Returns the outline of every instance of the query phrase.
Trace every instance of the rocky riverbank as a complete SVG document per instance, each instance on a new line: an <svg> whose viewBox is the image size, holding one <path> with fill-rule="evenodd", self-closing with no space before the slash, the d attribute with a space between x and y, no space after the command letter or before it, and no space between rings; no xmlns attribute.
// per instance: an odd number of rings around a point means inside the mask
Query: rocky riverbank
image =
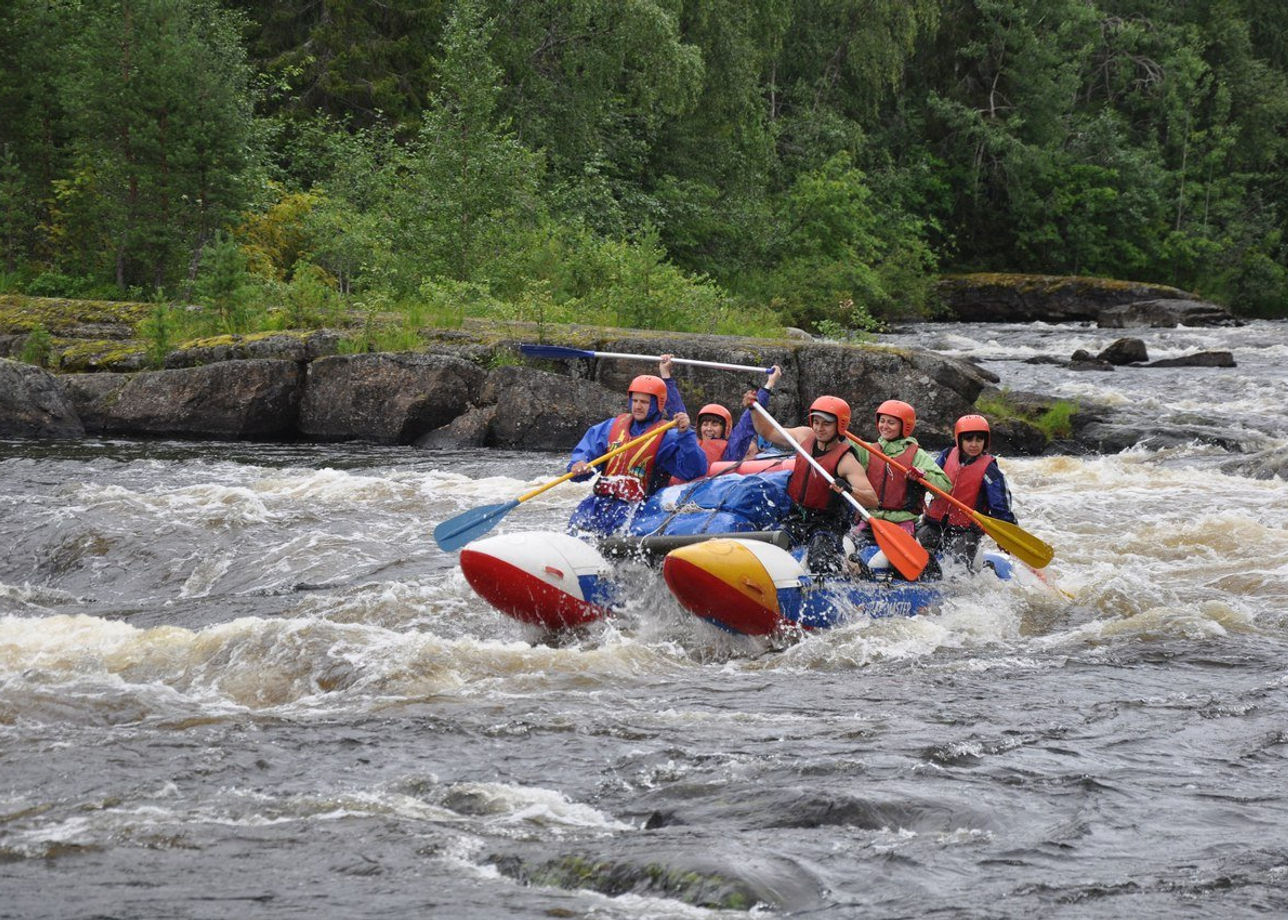
<svg viewBox="0 0 1288 920"><path fill-rule="evenodd" d="M434 448L487 447L526 450L567 450L591 424L623 409L625 388L633 375L655 371L654 362L616 359L534 360L521 356L518 343L542 340L587 351L655 355L669 352L695 360L785 368L770 411L788 423L797 423L814 395L831 392L851 402L857 419L867 417L884 398L903 398L919 409L918 437L930 449L949 444L953 421L995 390L996 377L972 364L921 349L819 342L804 335L778 340L467 321L463 329L426 332L422 348L402 353L340 354L345 341L337 331L229 336L190 344L166 354L162 370L144 370L144 349L133 333L132 313L114 323L107 309L78 314L73 303L6 298L9 319L0 325L0 354L17 354L38 315L42 326L53 324L59 374L0 357L0 437L59 438L110 436L295 441L366 440ZM1034 312L1048 319L1095 316L1107 327L1238 322L1219 308L1168 287L994 275L944 281L948 304L959 317L1012 318ZM1079 405L1063 437L1054 441L1033 423L1054 402L1040 394L1007 394L1015 417L995 418L995 449L1011 455L1096 451L1100 444L1079 434L1106 419L1106 407ZM764 380L758 373L682 367L676 374L691 412L711 401L739 412L741 393ZM1068 357L1092 369L1127 364L1134 353L1127 339L1113 355Z"/></svg>
<svg viewBox="0 0 1288 920"><path fill-rule="evenodd" d="M212 363L131 373L58 374L0 358L0 435L11 437L153 436L192 438L341 441L356 439L444 448L478 446L528 450L563 450L572 446L589 425L622 410L625 390L633 375L656 371L653 361L590 359L551 362L522 358L516 340L462 332L412 353L307 356L295 338L258 340L257 350L270 354L278 346L287 356L247 357L235 354ZM972 364L916 349L703 336L645 336L613 331L569 330L564 343L589 351L652 355L672 352L691 359L786 369L770 410L785 420L795 423L814 394L831 392L850 400L858 418L871 413L882 399L898 397L917 405L922 420L918 429L928 443L947 440L951 426L996 380ZM675 372L691 411L708 402L722 402L737 412L742 391L763 381L763 374L684 367ZM1018 419L998 432L1013 453L1039 453L1046 445L1045 435Z"/></svg>

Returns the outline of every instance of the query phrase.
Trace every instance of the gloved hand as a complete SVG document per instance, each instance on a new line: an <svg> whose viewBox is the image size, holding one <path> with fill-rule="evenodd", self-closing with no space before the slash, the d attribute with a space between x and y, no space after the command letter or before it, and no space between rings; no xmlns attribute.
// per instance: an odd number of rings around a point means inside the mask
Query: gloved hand
<svg viewBox="0 0 1288 920"><path fill-rule="evenodd" d="M834 479L832 486L836 491L846 493L852 493L852 487L846 479L839 477Z"/></svg>
<svg viewBox="0 0 1288 920"><path fill-rule="evenodd" d="M925 477L924 472L914 466L909 466L906 475L909 480L921 484Z"/></svg>

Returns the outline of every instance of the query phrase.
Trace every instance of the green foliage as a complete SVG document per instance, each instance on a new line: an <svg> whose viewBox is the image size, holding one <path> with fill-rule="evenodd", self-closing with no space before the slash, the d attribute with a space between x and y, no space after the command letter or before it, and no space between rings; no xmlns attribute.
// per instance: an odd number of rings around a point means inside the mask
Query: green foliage
<svg viewBox="0 0 1288 920"><path fill-rule="evenodd" d="M36 323L26 337L18 356L20 361L42 367L49 367L53 356L53 342L49 331L42 323Z"/></svg>
<svg viewBox="0 0 1288 920"><path fill-rule="evenodd" d="M246 257L238 245L229 235L219 232L212 243L203 254L197 282L197 296L218 318L219 327L226 333L243 333L251 330L251 313L253 282L248 270Z"/></svg>
<svg viewBox="0 0 1288 920"><path fill-rule="evenodd" d="M65 128L73 133L68 177L54 181L57 204L51 217L50 236L73 271L111 277L119 288L157 286L179 279L203 240L232 218L252 174L253 129L248 69L240 38L241 20L211 0L109 0L103 3L64 6L70 36L65 55L67 66L59 81Z"/></svg>
<svg viewBox="0 0 1288 920"><path fill-rule="evenodd" d="M779 231L774 265L755 276L752 289L779 308L794 325L813 326L825 321L856 330L874 330L880 317L921 311L929 289L925 280L935 260L921 238L921 228L914 219L888 212L874 200L866 175L852 165L848 154L837 154L817 169L802 174L783 197L776 221Z"/></svg>
<svg viewBox="0 0 1288 920"><path fill-rule="evenodd" d="M154 368L163 368L165 359L172 349L174 342L174 323L171 318L171 307L164 303L156 303L148 317L139 324L139 334L144 340L147 359L150 366Z"/></svg>
<svg viewBox="0 0 1288 920"><path fill-rule="evenodd" d="M975 408L982 414L996 421L1009 420L1019 420L1035 425L1049 440L1068 437L1073 433L1072 419L1078 410L1077 402L1058 400L1040 412L1027 409L1017 404L1009 390L1004 389L996 393L982 396L976 401Z"/></svg>
<svg viewBox="0 0 1288 920"><path fill-rule="evenodd" d="M380 295L413 320L453 323L476 311L546 324L568 317L654 328L795 324L847 335L928 310L931 281L939 269L1091 274L1173 284L1259 315L1288 315L1288 185L1281 180L1288 162L1288 15L1275 4L1128 2L1124 0L649 0L517 4L493 0L288 5L257 0L12 0L0 22L0 268L6 286L58 295L124 296L161 287L183 291L196 269L213 295L211 329L344 322L346 301ZM234 285L207 261L219 231L241 243L247 281Z"/></svg>
<svg viewBox="0 0 1288 920"><path fill-rule="evenodd" d="M1048 439L1063 438L1071 436L1073 432L1072 419L1077 410L1076 403L1061 400L1057 402L1040 414L1035 421L1036 426L1045 434Z"/></svg>

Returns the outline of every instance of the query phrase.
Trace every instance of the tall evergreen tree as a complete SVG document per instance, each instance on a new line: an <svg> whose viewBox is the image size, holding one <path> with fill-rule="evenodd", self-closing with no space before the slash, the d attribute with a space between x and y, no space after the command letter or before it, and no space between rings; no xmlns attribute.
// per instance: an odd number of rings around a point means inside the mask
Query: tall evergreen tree
<svg viewBox="0 0 1288 920"><path fill-rule="evenodd" d="M73 170L57 184L58 210L54 231L97 241L81 249L85 262L75 267L86 273L109 271L119 287L164 285L189 271L202 244L244 204L254 136L248 88L249 73L239 39L240 19L221 9L215 0L110 0L79 8L80 39L68 52L69 67L61 91L73 135Z"/></svg>

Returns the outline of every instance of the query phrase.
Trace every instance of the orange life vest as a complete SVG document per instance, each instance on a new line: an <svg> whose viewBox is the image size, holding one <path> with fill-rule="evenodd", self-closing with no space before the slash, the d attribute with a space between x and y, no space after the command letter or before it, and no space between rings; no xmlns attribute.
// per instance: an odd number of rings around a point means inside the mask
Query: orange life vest
<svg viewBox="0 0 1288 920"><path fill-rule="evenodd" d="M987 470L994 458L987 453L982 453L970 463L962 464L959 448L953 447L946 458L943 469L953 484L951 491L952 496L970 508L975 509ZM946 517L948 524L956 527L980 529L971 516L942 497L936 496L927 509L927 516L943 523Z"/></svg>
<svg viewBox="0 0 1288 920"><path fill-rule="evenodd" d="M721 460L728 443L726 439L703 439L699 441L699 445L708 459L708 473L711 473L710 466ZM672 476L667 485L677 485L689 481Z"/></svg>
<svg viewBox="0 0 1288 920"><path fill-rule="evenodd" d="M787 493L797 505L816 511L828 510L837 501L844 501L841 496L832 491L827 480L817 472L810 463L797 462L787 485ZM821 455L815 455L816 438L811 434L801 444L828 474L835 478L840 461L852 449L847 439L841 437Z"/></svg>
<svg viewBox="0 0 1288 920"><path fill-rule="evenodd" d="M924 497L924 488L910 489L906 475L870 452L866 473L878 499L878 510L887 511L918 511L920 502ZM891 458L905 467L911 467L919 446L914 440L901 455Z"/></svg>
<svg viewBox="0 0 1288 920"><path fill-rule="evenodd" d="M592 490L595 494L614 497L626 501L641 501L654 491L653 474L658 453L665 435L652 439L642 444L637 449L618 454L609 460ZM624 413L615 418L608 434L608 450L612 450L632 439L630 427L634 417L629 413ZM665 423L661 418L644 431L641 435Z"/></svg>

